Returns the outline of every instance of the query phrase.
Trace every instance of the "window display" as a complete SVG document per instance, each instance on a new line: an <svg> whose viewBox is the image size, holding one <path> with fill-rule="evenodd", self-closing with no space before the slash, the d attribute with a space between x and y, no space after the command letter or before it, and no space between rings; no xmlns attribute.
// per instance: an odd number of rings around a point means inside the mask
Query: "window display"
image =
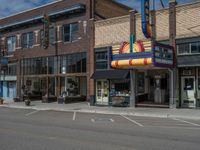
<svg viewBox="0 0 200 150"><path fill-rule="evenodd" d="M111 88L110 92L111 90L110 95L113 96L130 96L130 84L129 80L121 80L123 81L116 80L112 80L111 83Z"/></svg>
<svg viewBox="0 0 200 150"><path fill-rule="evenodd" d="M137 83L138 93L144 93L145 89L145 85L144 72L139 72L138 75L138 82Z"/></svg>

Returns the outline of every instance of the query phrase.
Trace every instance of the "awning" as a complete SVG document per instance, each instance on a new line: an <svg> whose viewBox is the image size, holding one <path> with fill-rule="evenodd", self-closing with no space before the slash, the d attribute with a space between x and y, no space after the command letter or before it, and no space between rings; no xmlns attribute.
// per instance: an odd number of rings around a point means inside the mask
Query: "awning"
<svg viewBox="0 0 200 150"><path fill-rule="evenodd" d="M126 79L129 73L129 70L106 70L104 71L98 71L94 72L94 74L90 77L93 79Z"/></svg>

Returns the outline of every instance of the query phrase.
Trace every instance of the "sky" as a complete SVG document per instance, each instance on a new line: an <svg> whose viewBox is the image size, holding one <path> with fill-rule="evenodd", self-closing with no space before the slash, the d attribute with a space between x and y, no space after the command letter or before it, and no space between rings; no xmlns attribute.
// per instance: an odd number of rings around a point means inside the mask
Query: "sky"
<svg viewBox="0 0 200 150"><path fill-rule="evenodd" d="M19 12L22 11L33 8L39 6L55 1L56 0L0 0L0 18L8 16ZM129 6L130 7L134 8L139 11L140 11L140 4L141 0L115 0L118 2ZM191 2L200 1L200 0L178 0L176 1L180 4L187 3ZM160 0L155 0L156 2L156 8L161 8L161 5ZM166 8L169 0L162 0Z"/></svg>

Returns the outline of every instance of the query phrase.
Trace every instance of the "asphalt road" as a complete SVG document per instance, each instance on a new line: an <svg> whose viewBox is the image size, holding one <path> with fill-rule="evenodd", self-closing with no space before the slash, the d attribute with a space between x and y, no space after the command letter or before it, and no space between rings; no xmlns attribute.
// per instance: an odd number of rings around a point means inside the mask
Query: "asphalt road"
<svg viewBox="0 0 200 150"><path fill-rule="evenodd" d="M66 112L44 111L27 110L19 109L0 108L0 150L200 150L200 121L193 120L171 119L154 118L112 115L91 114L75 112Z"/></svg>

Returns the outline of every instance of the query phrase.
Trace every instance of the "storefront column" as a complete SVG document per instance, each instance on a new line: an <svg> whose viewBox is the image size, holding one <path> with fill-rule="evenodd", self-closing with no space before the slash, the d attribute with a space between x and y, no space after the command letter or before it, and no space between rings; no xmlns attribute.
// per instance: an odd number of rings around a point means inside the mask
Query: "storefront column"
<svg viewBox="0 0 200 150"><path fill-rule="evenodd" d="M169 0L169 42L171 46L173 46L175 53L175 60L176 58L176 7L177 3L176 0ZM177 77L177 72L176 63L175 61L174 66L175 68L171 70L170 71L170 108L176 108L176 101L178 96L178 92Z"/></svg>
<svg viewBox="0 0 200 150"><path fill-rule="evenodd" d="M87 100L90 101L91 105L95 104L94 103L94 99L95 91L94 93L95 88L94 81L91 77L94 72L94 33L95 35L94 28L95 28L94 24L94 20L93 18L89 20L89 27L88 27L90 32L86 34L88 39L89 45L89 49L87 53Z"/></svg>
<svg viewBox="0 0 200 150"><path fill-rule="evenodd" d="M22 97L21 93L22 95L21 90L22 89L21 82L22 78L21 65L21 60L18 60L16 64L16 75L17 79L16 83L17 93L17 97L21 98Z"/></svg>
<svg viewBox="0 0 200 150"><path fill-rule="evenodd" d="M130 97L130 107L135 107L136 101L136 70L130 70L130 84L131 82L130 88L131 92Z"/></svg>
<svg viewBox="0 0 200 150"><path fill-rule="evenodd" d="M172 108L176 108L176 94L177 96L176 89L176 74L177 74L175 69L171 69L169 70L170 76L170 105L169 103L171 109Z"/></svg>

